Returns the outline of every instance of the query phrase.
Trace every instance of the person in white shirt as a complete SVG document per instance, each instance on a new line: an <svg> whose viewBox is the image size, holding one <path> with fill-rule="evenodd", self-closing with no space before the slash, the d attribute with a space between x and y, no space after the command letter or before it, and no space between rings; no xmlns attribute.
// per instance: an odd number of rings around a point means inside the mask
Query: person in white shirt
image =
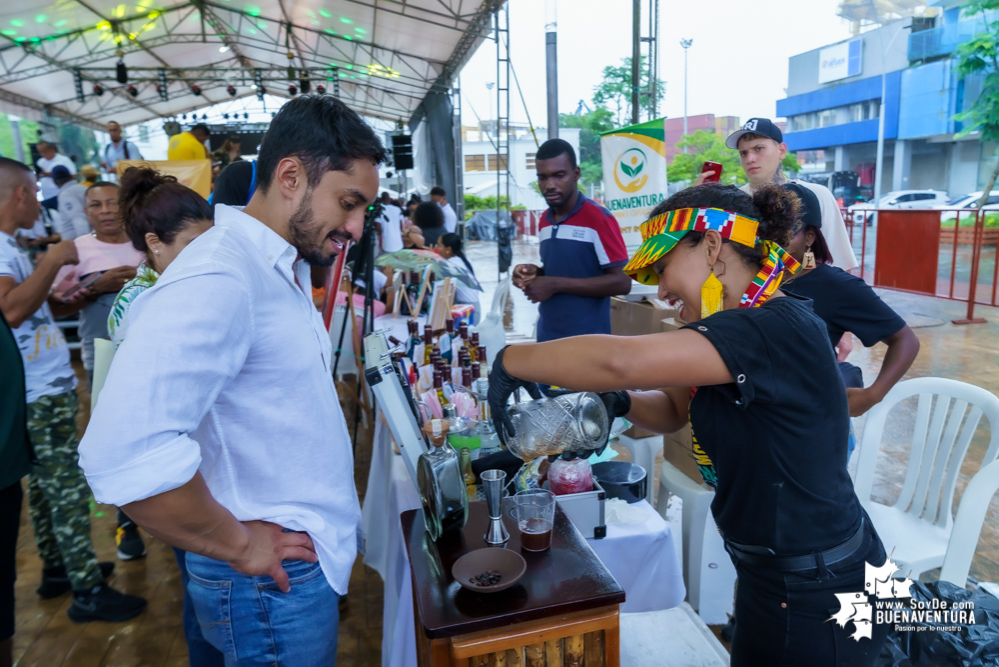
<svg viewBox="0 0 999 667"><path fill-rule="evenodd" d="M376 224L381 240L381 250L386 253L401 250L403 246L402 234L403 216L402 209L392 203L388 192L383 192L381 198L383 211Z"/></svg>
<svg viewBox="0 0 999 667"><path fill-rule="evenodd" d="M303 96L287 101L272 121L258 158L258 186L244 210L217 205L214 226L189 244L129 309L129 333L117 351L81 447L81 463L97 500L119 505L141 528L187 553L188 589L206 640L225 654L226 665L320 666L335 663L339 597L345 595L358 544L360 511L353 479L352 448L331 373L332 343L311 297L309 265L330 266L349 241L361 237L366 210L377 194L379 165L387 154L377 137L353 110L333 96Z"/></svg>
<svg viewBox="0 0 999 667"><path fill-rule="evenodd" d="M755 188L767 183L783 184L788 182L781 166L787 151L780 129L767 118L752 118L726 139L726 146L739 151L741 163L749 182L740 189L751 195ZM814 193L820 204L822 227L827 245L831 255L833 265L850 273L859 266L841 212L833 194L824 186L799 180L793 180ZM836 349L839 361L844 361L852 349L852 334L846 332Z"/></svg>
<svg viewBox="0 0 999 667"><path fill-rule="evenodd" d="M458 219L455 211L452 206L448 203L445 190L442 187L436 186L431 189L430 196L431 200L438 204L444 212L444 226L447 233L454 233L457 228Z"/></svg>
<svg viewBox="0 0 999 667"><path fill-rule="evenodd" d="M36 164L39 171L39 187L41 191L42 203L45 207L53 210L57 210L57 202L58 188L52 178L52 169L59 165L66 167L70 174L75 176L77 172L76 166L69 157L59 153L55 145L45 141L40 141L37 145L37 149L41 157Z"/></svg>
<svg viewBox="0 0 999 667"><path fill-rule="evenodd" d="M52 178L58 189L57 201L58 213L54 222L55 231L59 234L62 240L71 240L91 233L91 226L86 214L86 206L85 199L87 187L77 182L64 165L58 165L52 169Z"/></svg>
<svg viewBox="0 0 999 667"><path fill-rule="evenodd" d="M23 359L27 397L27 425L36 460L28 481L29 509L43 570L38 594L47 600L74 591L66 613L76 622L99 620L121 622L138 615L146 607L145 599L120 593L103 582L113 569L114 563L97 563L91 536L90 513L90 490L79 464L76 418L78 409L77 382L66 341L53 317L77 312L90 299L82 293L67 301L49 297L54 278L61 267L79 263L75 242L67 240L52 245L34 268L13 237L15 230L31 228L40 211L34 174L25 164L0 157L0 308L13 330Z"/></svg>
<svg viewBox="0 0 999 667"><path fill-rule="evenodd" d="M143 156L136 145L123 138L123 132L120 124L115 121L110 121L107 125L107 131L111 141L106 145L102 154L101 168L108 174L116 174L118 160L142 160Z"/></svg>

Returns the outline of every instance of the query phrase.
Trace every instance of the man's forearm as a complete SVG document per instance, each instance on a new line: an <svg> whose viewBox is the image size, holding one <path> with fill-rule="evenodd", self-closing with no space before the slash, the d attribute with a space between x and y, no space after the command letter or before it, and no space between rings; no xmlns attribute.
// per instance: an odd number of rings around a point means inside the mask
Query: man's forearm
<svg viewBox="0 0 999 667"><path fill-rule="evenodd" d="M624 273L610 273L599 276L587 278L548 277L555 282L555 292L587 297L600 298L626 294L630 291L630 279Z"/></svg>
<svg viewBox="0 0 999 667"><path fill-rule="evenodd" d="M246 549L249 539L248 533L243 524L213 498L199 471L191 480L182 486L158 495L123 506L124 511L138 524L155 536L173 546L218 560L229 561L236 559Z"/></svg>
<svg viewBox="0 0 999 667"><path fill-rule="evenodd" d="M50 262L43 259L28 278L15 286L0 297L0 307L11 326L16 328L33 315L46 301L53 282L61 266L55 262Z"/></svg>

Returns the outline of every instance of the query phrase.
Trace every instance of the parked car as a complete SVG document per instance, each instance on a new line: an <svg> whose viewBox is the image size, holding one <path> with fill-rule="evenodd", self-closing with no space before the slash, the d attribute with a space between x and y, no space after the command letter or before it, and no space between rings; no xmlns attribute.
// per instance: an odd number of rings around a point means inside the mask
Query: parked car
<svg viewBox="0 0 999 667"><path fill-rule="evenodd" d="M854 223L866 222L868 225L872 224L874 218L872 211L876 209L930 209L946 203L949 198L946 192L934 190L904 190L889 192L882 196L878 202L872 201L854 205L847 208L848 212L853 218Z"/></svg>
<svg viewBox="0 0 999 667"><path fill-rule="evenodd" d="M977 192L963 195L953 198L944 204L933 206L936 209L972 209L977 208L978 202L984 191ZM987 207L994 204L999 204L999 190L992 190L986 202Z"/></svg>

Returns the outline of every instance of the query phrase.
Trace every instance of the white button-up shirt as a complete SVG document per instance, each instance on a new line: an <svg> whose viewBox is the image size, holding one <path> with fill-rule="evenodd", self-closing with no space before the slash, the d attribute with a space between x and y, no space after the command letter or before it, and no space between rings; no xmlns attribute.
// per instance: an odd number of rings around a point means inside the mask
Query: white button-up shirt
<svg viewBox="0 0 999 667"><path fill-rule="evenodd" d="M352 449L331 374L331 341L311 298L309 267L296 259L296 250L270 228L239 210L219 204L215 213L215 226L186 247L152 287L136 298L129 311L130 331L117 352L80 449L80 463L99 502L121 505L160 494L185 484L200 470L214 498L240 521L265 520L311 535L328 582L340 594L345 594L356 551L360 509L353 481Z"/></svg>

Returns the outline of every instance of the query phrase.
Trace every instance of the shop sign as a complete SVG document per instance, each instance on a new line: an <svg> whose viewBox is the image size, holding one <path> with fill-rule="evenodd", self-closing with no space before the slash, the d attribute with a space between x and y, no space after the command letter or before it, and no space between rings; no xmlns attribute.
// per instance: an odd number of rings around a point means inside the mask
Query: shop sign
<svg viewBox="0 0 999 667"><path fill-rule="evenodd" d="M819 72L818 79L819 83L826 83L861 74L863 38L857 38L846 42L821 49L819 55Z"/></svg>

